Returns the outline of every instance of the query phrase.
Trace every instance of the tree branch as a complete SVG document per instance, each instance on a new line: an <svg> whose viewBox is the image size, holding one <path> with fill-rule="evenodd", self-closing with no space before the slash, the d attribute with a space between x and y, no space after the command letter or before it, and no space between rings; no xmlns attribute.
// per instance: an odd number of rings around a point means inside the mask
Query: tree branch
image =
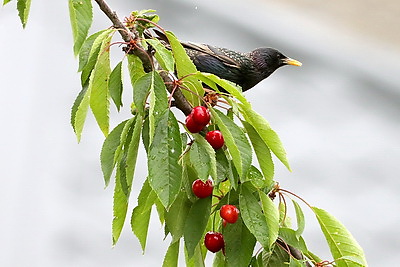
<svg viewBox="0 0 400 267"><path fill-rule="evenodd" d="M95 0L95 1L99 6L100 8L106 15L111 21L116 29L120 29L120 31L119 32L125 42L129 42L132 38L133 40L132 34L128 29L122 22L118 17L115 11L111 10L111 9L107 3L103 0Z"/></svg>
<svg viewBox="0 0 400 267"><path fill-rule="evenodd" d="M113 11L107 3L103 0L94 0L99 6L100 8L111 21L113 24L114 28L118 29L121 36L124 41L129 43L133 40L137 39L138 35L131 32L118 17L115 11ZM152 60L152 55L147 52L141 47L139 42L136 42L136 46L140 48L134 48L132 52L140 58L143 64L145 72L150 72L153 68ZM175 100L175 104L177 108L181 110L186 116L191 112L192 108L191 106L184 96L179 88L174 91L173 96ZM160 74L166 84L168 90L171 94L173 90L173 85L169 85L172 81L166 72L161 72Z"/></svg>

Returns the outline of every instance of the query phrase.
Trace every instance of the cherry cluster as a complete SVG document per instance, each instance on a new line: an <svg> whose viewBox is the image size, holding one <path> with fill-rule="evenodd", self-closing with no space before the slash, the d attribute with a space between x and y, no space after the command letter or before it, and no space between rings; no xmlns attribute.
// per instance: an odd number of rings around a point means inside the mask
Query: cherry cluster
<svg viewBox="0 0 400 267"><path fill-rule="evenodd" d="M222 249L224 251L225 242L222 233L211 231L206 233L204 241L206 248L213 253L217 252ZM212 196L213 188L213 183L211 179L209 179L205 182L199 179L198 179L193 182L192 186L192 190L194 194L199 198L204 198ZM231 223L231 224L235 223L238 219L239 215L239 211L236 206L227 204L222 206L220 210L220 215L223 220L223 226L225 227L227 223Z"/></svg>
<svg viewBox="0 0 400 267"><path fill-rule="evenodd" d="M186 117L185 124L187 129L192 133L199 133L210 121L210 115L209 111L206 107L202 106L197 106L193 108L191 113ZM217 130L207 132L205 137L209 144L215 149L220 149L224 144L224 139L222 133L218 130Z"/></svg>

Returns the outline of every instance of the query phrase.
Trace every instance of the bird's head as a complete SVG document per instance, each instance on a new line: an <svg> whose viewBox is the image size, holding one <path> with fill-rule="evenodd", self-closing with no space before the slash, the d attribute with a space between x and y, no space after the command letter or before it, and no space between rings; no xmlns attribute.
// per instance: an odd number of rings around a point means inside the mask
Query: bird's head
<svg viewBox="0 0 400 267"><path fill-rule="evenodd" d="M252 51L251 56L259 69L268 76L277 69L282 66L287 65L301 66L303 64L296 60L287 57L277 50L273 48L259 48Z"/></svg>

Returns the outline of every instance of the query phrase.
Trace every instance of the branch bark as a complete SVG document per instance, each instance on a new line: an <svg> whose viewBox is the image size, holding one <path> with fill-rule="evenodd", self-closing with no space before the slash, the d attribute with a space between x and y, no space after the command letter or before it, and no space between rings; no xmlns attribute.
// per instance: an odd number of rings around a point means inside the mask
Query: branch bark
<svg viewBox="0 0 400 267"><path fill-rule="evenodd" d="M129 42L133 38L132 34L128 29L122 22L118 17L118 16L115 11L111 10L110 6L104 1L102 0L96 0L94 1L98 4L100 8L111 21L116 29L120 29L119 33L125 42Z"/></svg>

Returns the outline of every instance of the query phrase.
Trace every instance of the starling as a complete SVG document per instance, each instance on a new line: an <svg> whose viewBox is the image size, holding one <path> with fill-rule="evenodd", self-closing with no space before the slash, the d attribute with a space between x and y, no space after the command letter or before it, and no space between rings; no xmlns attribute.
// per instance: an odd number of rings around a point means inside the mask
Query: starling
<svg viewBox="0 0 400 267"><path fill-rule="evenodd" d="M296 60L287 57L277 50L272 48L259 48L247 53L242 53L223 48L216 47L208 45L189 43L182 43L187 53L199 71L214 74L221 78L228 80L240 86L243 91L249 90L261 81L269 76L277 69L282 66L287 65L301 66L303 64Z"/></svg>
<svg viewBox="0 0 400 267"><path fill-rule="evenodd" d="M301 62L287 57L277 50L273 48L259 48L247 53L242 53L227 49L204 44L197 44L189 42L181 42L182 46L185 48L186 52L199 71L214 74L223 79L228 80L240 86L243 91L249 90L261 81L268 77L277 69L282 66L287 65L302 66ZM157 38L168 44L168 39L162 31L153 30ZM152 38L152 34L148 32L144 32L147 38Z"/></svg>

